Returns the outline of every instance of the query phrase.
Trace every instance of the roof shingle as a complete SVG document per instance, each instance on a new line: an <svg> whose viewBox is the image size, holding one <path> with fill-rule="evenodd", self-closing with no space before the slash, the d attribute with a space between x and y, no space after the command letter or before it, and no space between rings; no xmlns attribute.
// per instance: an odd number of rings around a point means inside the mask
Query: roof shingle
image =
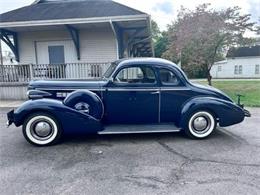
<svg viewBox="0 0 260 195"><path fill-rule="evenodd" d="M235 57L241 57L256 56L260 56L260 45L255 45L257 46L247 47L231 48L228 52L226 57L230 58Z"/></svg>
<svg viewBox="0 0 260 195"><path fill-rule="evenodd" d="M14 10L4 13L0 15L0 22L12 22L25 21L46 20L65 19L82 18L103 17L127 15L135 15L146 14L142 12L126 6L110 0L83 0L49 1L40 1L31 5Z"/></svg>

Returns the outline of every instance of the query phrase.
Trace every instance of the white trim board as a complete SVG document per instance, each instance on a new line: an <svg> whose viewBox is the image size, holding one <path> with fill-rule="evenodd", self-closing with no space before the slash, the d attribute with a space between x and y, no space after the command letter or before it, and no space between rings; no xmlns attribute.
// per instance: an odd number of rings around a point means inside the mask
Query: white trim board
<svg viewBox="0 0 260 195"><path fill-rule="evenodd" d="M149 15L143 14L139 15L129 15L121 16L101 17L83 18L65 19L45 20L26 21L10 22L4 22L0 23L0 28L20 27L39 26L57 25L72 24L97 23L101 23L113 21L119 22L122 21L129 21L148 20L146 19L150 16Z"/></svg>

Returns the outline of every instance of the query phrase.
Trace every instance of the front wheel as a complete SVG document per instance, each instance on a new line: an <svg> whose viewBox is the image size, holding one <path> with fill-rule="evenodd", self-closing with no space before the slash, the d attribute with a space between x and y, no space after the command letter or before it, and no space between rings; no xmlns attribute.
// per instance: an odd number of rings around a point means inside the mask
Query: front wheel
<svg viewBox="0 0 260 195"><path fill-rule="evenodd" d="M212 133L216 126L216 122L215 118L213 114L207 111L197 111L190 115L190 116L187 121L186 127L184 130L187 135L192 138L202 139L207 137Z"/></svg>
<svg viewBox="0 0 260 195"><path fill-rule="evenodd" d="M44 113L35 113L31 115L25 120L25 121L23 125L23 134L26 140L33 145L42 146L52 145L58 142L61 136L61 128L59 124L56 119L52 116L48 114Z"/></svg>

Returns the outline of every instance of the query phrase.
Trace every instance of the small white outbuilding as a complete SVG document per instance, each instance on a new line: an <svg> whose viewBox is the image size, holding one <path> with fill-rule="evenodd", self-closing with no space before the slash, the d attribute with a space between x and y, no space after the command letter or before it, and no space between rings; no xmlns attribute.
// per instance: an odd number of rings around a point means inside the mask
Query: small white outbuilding
<svg viewBox="0 0 260 195"><path fill-rule="evenodd" d="M260 78L260 45L255 45L257 46L234 48L229 50L226 57L226 60L215 62L210 71L212 78Z"/></svg>

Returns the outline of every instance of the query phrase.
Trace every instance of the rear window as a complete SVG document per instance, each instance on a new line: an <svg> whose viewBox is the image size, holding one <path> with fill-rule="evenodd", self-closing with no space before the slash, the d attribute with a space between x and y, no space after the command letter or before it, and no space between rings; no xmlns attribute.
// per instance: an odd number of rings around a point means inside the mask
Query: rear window
<svg viewBox="0 0 260 195"><path fill-rule="evenodd" d="M177 85L179 84L179 80L175 74L176 73L174 73L171 71L167 69L160 69L159 71L161 83L164 85Z"/></svg>

